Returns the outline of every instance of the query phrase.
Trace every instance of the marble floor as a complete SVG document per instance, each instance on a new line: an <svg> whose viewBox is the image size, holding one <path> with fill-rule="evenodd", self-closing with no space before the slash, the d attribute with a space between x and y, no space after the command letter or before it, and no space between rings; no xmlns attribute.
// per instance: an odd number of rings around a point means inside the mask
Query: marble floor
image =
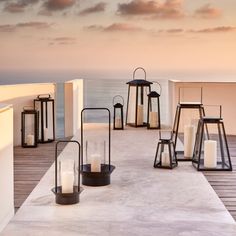
<svg viewBox="0 0 236 236"><path fill-rule="evenodd" d="M111 185L103 187L91 187L83 186L84 190L80 196L80 203L76 205L66 206L57 205L51 189L54 184L54 170L53 165L33 191L5 229L0 235L8 236L15 235L25 236L30 235L35 236L48 235L52 236L71 235L118 235L137 235L184 236L188 235L195 236L216 236L236 235L236 224L231 216L201 172L197 172L190 163L180 163L178 167L172 170L154 169L153 162L158 136L158 132L154 130L128 128L124 131L112 131L112 163L117 167L112 175ZM86 134L91 137L99 135L104 136L104 127L95 125L87 128ZM67 158L74 153L74 146L70 144L65 148L60 157Z"/></svg>

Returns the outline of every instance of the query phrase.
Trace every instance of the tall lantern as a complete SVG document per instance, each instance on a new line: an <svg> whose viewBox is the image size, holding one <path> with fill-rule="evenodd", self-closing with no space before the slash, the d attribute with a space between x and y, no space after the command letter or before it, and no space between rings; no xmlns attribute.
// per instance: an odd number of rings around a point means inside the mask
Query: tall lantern
<svg viewBox="0 0 236 236"><path fill-rule="evenodd" d="M135 127L142 127L147 126L147 119L146 121L147 116L146 115L148 99L147 94L151 92L151 86L152 82L147 81L146 78L146 72L143 67L139 67L134 70L133 75L133 80L128 82L127 83L129 87L128 88L127 111L126 109L126 125L132 126ZM142 70L144 73L144 79L135 79L135 75L137 71L138 70Z"/></svg>
<svg viewBox="0 0 236 236"><path fill-rule="evenodd" d="M37 139L38 129L37 131L38 125L38 112L32 107L24 107L22 112L21 115L21 141L22 147L27 148L37 147Z"/></svg>
<svg viewBox="0 0 236 236"><path fill-rule="evenodd" d="M39 125L38 123L39 129L38 138L38 142L42 143L46 143L53 142L55 139L55 119L54 100L49 93L45 95L44 94L42 95L38 95L37 99L34 99L34 108L39 111Z"/></svg>
<svg viewBox="0 0 236 236"><path fill-rule="evenodd" d="M147 96L148 96L148 103L147 120L147 128L150 129L159 129L161 128L160 111L160 98L159 100L161 93L161 85L157 82L152 82L158 84L160 89L159 93L155 91L151 91Z"/></svg>
<svg viewBox="0 0 236 236"><path fill-rule="evenodd" d="M79 142L72 140L69 141L63 140L56 142L55 159L55 186L52 190L52 191L55 195L57 204L66 205L75 204L79 202L79 196L82 190L80 186L80 146ZM78 155L73 155L71 151L69 155L65 157L67 158L58 158L58 145L61 143L68 143L72 149L72 145L77 145L78 147Z"/></svg>
<svg viewBox="0 0 236 236"><path fill-rule="evenodd" d="M88 186L104 186L110 184L110 176L116 166L111 165L111 119L110 110L107 108L84 108L81 112L81 164L82 184ZM95 131L91 133L94 139L89 141L84 138L89 138L84 135L85 131L84 129L84 116L85 111L97 111L95 112L104 111L108 111L108 132L104 132L100 133ZM107 140L103 140L103 136L105 139ZM96 136L93 134L96 133ZM108 140L108 142L105 141Z"/></svg>
<svg viewBox="0 0 236 236"><path fill-rule="evenodd" d="M122 130L124 129L124 125L123 112L124 100L122 96L118 95L116 95L113 99L113 106L114 110L113 121L113 129L116 130ZM117 99L120 98L122 102L117 102L116 99Z"/></svg>
<svg viewBox="0 0 236 236"><path fill-rule="evenodd" d="M212 117L214 116L209 117L205 116L200 119L198 125L193 155L193 160L192 162L194 167L196 167L199 171L203 170L212 171L232 171L232 167L230 155L223 120L221 116L221 107L220 109L220 117Z"/></svg>

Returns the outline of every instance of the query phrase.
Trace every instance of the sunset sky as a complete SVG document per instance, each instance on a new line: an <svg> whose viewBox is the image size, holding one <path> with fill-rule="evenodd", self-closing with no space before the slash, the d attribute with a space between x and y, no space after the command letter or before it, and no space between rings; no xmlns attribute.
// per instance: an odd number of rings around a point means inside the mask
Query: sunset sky
<svg viewBox="0 0 236 236"><path fill-rule="evenodd" d="M92 0L0 0L0 35L1 39L0 50L0 70L19 69L25 70L40 69L66 69L103 70L128 70L137 66L142 66L151 70L235 70L236 66L236 0L156 0L152 1L138 0L127 1L119 0L106 1Z"/></svg>

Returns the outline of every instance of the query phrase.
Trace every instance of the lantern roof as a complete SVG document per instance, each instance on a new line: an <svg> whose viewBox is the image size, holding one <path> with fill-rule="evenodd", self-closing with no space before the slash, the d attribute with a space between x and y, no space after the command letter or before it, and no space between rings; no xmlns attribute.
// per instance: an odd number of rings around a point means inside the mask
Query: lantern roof
<svg viewBox="0 0 236 236"><path fill-rule="evenodd" d="M151 97L160 97L160 93L159 95L156 91L152 91L146 96Z"/></svg>
<svg viewBox="0 0 236 236"><path fill-rule="evenodd" d="M154 83L151 82L146 80L140 79L137 79L130 81L125 84L129 84L131 86L148 86Z"/></svg>
<svg viewBox="0 0 236 236"><path fill-rule="evenodd" d="M120 103L117 103L113 106L116 108L122 108L124 106Z"/></svg>

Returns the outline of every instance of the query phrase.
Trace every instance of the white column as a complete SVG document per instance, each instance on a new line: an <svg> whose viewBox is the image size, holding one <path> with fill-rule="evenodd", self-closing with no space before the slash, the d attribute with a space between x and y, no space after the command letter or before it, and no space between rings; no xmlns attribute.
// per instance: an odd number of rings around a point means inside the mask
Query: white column
<svg viewBox="0 0 236 236"><path fill-rule="evenodd" d="M149 113L150 121L150 127L153 128L157 128L158 124L158 119L157 112L151 112Z"/></svg>
<svg viewBox="0 0 236 236"><path fill-rule="evenodd" d="M184 128L184 157L188 158L192 158L193 154L194 147L195 141L195 127L192 125L186 125Z"/></svg>
<svg viewBox="0 0 236 236"><path fill-rule="evenodd" d="M137 114L137 125L143 125L143 105L138 105Z"/></svg>
<svg viewBox="0 0 236 236"><path fill-rule="evenodd" d="M217 164L217 141L211 140L205 140L204 143L204 167L209 168L216 168Z"/></svg>
<svg viewBox="0 0 236 236"><path fill-rule="evenodd" d="M30 134L28 136L27 134L26 141L27 145L34 145L35 144L34 141L34 135Z"/></svg>
<svg viewBox="0 0 236 236"><path fill-rule="evenodd" d="M97 154L92 154L91 157L91 172L101 172L101 155Z"/></svg>

